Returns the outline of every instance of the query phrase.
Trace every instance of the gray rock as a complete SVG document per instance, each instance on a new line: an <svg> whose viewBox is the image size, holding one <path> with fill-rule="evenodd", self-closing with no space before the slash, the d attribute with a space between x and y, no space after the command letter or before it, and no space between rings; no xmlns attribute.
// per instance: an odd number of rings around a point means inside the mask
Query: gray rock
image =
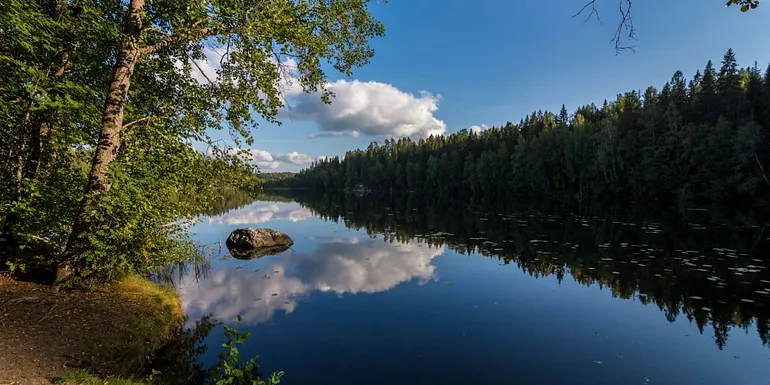
<svg viewBox="0 0 770 385"><path fill-rule="evenodd" d="M244 260L250 260L260 258L267 255L276 255L284 252L289 249L289 246L272 246L270 247L250 248L246 248L228 247L228 250L233 257L237 259Z"/></svg>
<svg viewBox="0 0 770 385"><path fill-rule="evenodd" d="M293 240L286 234L275 230L263 228L241 228L233 231L226 240L226 244L228 248L253 249L268 247L284 246L288 247L293 245Z"/></svg>

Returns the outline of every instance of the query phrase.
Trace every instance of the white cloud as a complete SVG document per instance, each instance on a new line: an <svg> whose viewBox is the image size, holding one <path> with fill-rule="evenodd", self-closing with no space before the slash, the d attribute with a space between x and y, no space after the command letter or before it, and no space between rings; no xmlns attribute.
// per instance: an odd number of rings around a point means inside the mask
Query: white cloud
<svg viewBox="0 0 770 385"><path fill-rule="evenodd" d="M317 134L312 134L308 137L313 138L328 138L349 137L356 138L360 135L359 131L352 131L350 132L333 132Z"/></svg>
<svg viewBox="0 0 770 385"><path fill-rule="evenodd" d="M222 69L221 62L228 60L225 56L227 52L226 48L222 46L214 48L206 47L202 50L205 58L201 60L194 60L190 61L190 76L201 84L215 83L219 83L219 75L217 71ZM296 76L298 67L296 61L292 58L288 58L277 66L278 62L275 58L271 57L267 60L278 68L279 79L274 86L284 97L294 96L303 92L302 88ZM177 61L176 68L182 70L182 61Z"/></svg>
<svg viewBox="0 0 770 385"><path fill-rule="evenodd" d="M217 70L221 69L220 62L224 53L223 48L211 48L207 47L202 50L205 57L204 59L198 60L188 60L190 65L190 75L193 79L202 84L214 83L218 83L218 75ZM175 66L178 71L182 71L184 67L183 61L181 59L175 61Z"/></svg>
<svg viewBox="0 0 770 385"><path fill-rule="evenodd" d="M262 168L273 169L277 168L280 164L268 151L257 149L243 149L229 148L226 152L232 155L238 155L244 161L253 163Z"/></svg>
<svg viewBox="0 0 770 385"><path fill-rule="evenodd" d="M473 125L469 127L468 128L468 129L470 132L479 133L488 129L490 127L485 124L480 124L482 125Z"/></svg>
<svg viewBox="0 0 770 385"><path fill-rule="evenodd" d="M198 65L193 65L191 74L194 79L201 83L206 83L210 80L212 82L217 82L218 78L217 70L221 68L219 62L222 55L214 49L206 48L203 50L206 60L197 60L193 61Z"/></svg>
<svg viewBox="0 0 770 385"><path fill-rule="evenodd" d="M279 161L296 165L309 165L318 158L307 155L296 152L285 154L277 154L274 158Z"/></svg>
<svg viewBox="0 0 770 385"><path fill-rule="evenodd" d="M340 80L326 85L336 95L331 104L324 104L317 94L303 94L297 95L295 104L282 113L293 119L310 121L314 121L320 130L329 134L320 134L316 137L333 136L356 136L360 134L378 137L425 137L444 134L447 125L433 115L438 109L439 97L424 91L417 95L413 95L388 84L371 81L367 82Z"/></svg>
<svg viewBox="0 0 770 385"><path fill-rule="evenodd" d="M281 111L281 117L314 122L322 133L310 136L311 138L332 137L357 137L361 134L374 137L427 137L431 135L443 135L447 124L433 115L438 109L440 97L423 90L416 95L403 91L392 85L375 81L343 80L328 83L324 86L336 95L330 104L326 104L321 101L319 93L305 94L298 79L297 63L294 59L288 58L279 64L275 58L269 58L270 63L278 66L279 80L274 85L289 105ZM225 52L224 48L204 48L205 60L196 60L190 69L192 77L201 83L218 82L217 70L221 68L220 62ZM179 61L177 68L182 69L182 63Z"/></svg>
<svg viewBox="0 0 770 385"><path fill-rule="evenodd" d="M296 309L301 298L315 291L325 291L340 294L372 293L386 291L401 283L416 279L423 283L435 278L435 268L431 261L444 252L443 248L430 248L423 244L392 244L376 239L358 243L332 242L322 244L312 253L285 253L267 260L267 266L261 265L258 273L249 268L239 269L214 270L205 280L197 282L191 277L184 277L178 285L182 298L183 307L192 320L211 313L215 319L231 323L240 314L247 323L267 322L277 311L283 310L287 315ZM267 279L264 272L270 272Z"/></svg>
<svg viewBox="0 0 770 385"><path fill-rule="evenodd" d="M296 165L309 165L316 161L327 158L323 156L314 157L306 154L299 153L295 151L287 154L272 154L266 150L256 149L245 149L229 148L224 151L231 155L238 155L243 161L255 164L262 168L273 169L279 167L280 163L284 163ZM213 150L209 148L207 154L213 154Z"/></svg>
<svg viewBox="0 0 770 385"><path fill-rule="evenodd" d="M303 91L299 81L296 77L298 69L297 68L297 62L292 58L288 58L278 66L278 69L280 77L279 81L276 87L281 94L285 97L295 96L301 94ZM278 62L273 58L270 59L271 63L275 64Z"/></svg>

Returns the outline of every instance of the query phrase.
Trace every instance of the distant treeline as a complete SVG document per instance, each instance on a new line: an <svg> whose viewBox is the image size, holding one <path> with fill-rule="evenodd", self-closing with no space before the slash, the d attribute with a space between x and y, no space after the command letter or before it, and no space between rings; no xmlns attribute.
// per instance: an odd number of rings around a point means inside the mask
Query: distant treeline
<svg viewBox="0 0 770 385"><path fill-rule="evenodd" d="M465 130L446 136L434 136L416 141L406 138L386 140L384 144L371 143L367 149L350 151L343 157L327 158L300 172L296 177L272 184L328 191L352 190L363 186L379 194L395 195L416 192L434 200L482 201L489 203L530 202L543 199L572 207L586 208L595 203L651 203L662 206L713 205L731 208L738 206L767 207L770 188L767 169L770 165L770 67L762 74L757 64L740 70L732 50L727 51L719 68L715 69L711 61L688 81L680 70L659 90L652 86L643 91L629 91L598 107L593 104L580 107L571 115L563 105L559 113L535 111L516 124L510 123L478 132Z"/></svg>
<svg viewBox="0 0 770 385"><path fill-rule="evenodd" d="M258 179L264 184L262 185L268 186L276 182L281 181L295 177L297 173L291 172L262 172L258 174Z"/></svg>

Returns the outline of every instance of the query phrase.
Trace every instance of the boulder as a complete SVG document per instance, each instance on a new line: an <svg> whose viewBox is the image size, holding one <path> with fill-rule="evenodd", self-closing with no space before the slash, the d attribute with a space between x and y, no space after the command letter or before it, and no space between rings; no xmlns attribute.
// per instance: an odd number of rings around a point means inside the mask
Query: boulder
<svg viewBox="0 0 770 385"><path fill-rule="evenodd" d="M237 259L244 260L250 260L260 258L267 255L276 255L281 253L289 249L289 246L271 246L273 247L246 248L228 247L228 250L233 257Z"/></svg>
<svg viewBox="0 0 770 385"><path fill-rule="evenodd" d="M241 228L233 231L226 240L226 244L228 248L248 249L255 249L267 247L285 246L286 247L293 245L293 240L286 234L275 230L263 228Z"/></svg>

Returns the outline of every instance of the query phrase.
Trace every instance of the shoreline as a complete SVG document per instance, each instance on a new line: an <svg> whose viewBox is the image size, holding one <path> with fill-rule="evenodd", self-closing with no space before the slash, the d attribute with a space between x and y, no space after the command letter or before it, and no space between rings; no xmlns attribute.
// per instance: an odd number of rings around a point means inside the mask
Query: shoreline
<svg viewBox="0 0 770 385"><path fill-rule="evenodd" d="M0 332L0 384L47 384L55 382L69 384L91 383L101 377L113 383L120 378L134 378L137 384L143 382L143 371L156 352L172 339L183 325L183 314L179 295L173 288L155 283L146 278L133 275L92 292L74 290L56 291L53 286L16 280L0 272Z"/></svg>

